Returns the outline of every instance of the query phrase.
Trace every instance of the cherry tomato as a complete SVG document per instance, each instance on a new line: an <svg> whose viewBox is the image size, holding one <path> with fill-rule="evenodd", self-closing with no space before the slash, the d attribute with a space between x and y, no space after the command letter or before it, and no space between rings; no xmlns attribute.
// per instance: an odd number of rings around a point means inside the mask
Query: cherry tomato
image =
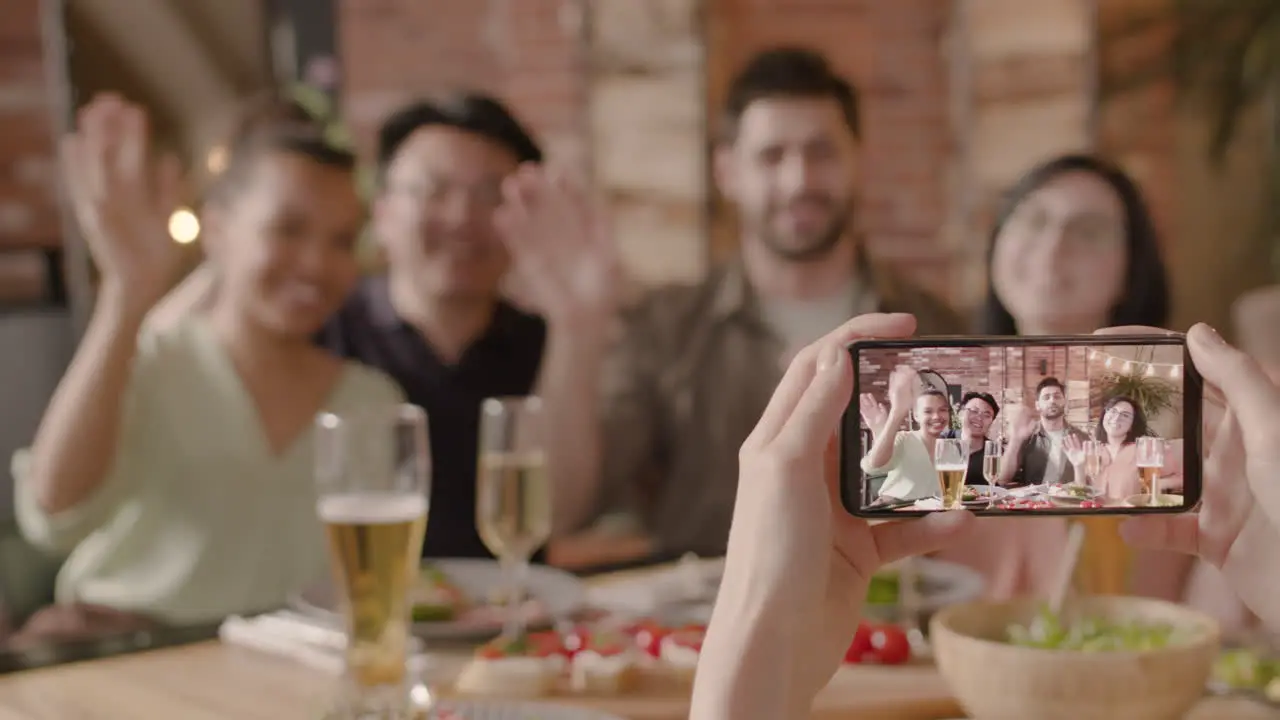
<svg viewBox="0 0 1280 720"><path fill-rule="evenodd" d="M636 647L653 658L657 658L661 656L661 644L663 639L669 632L659 626L655 625L654 626L641 629L634 635L634 639Z"/></svg>
<svg viewBox="0 0 1280 720"><path fill-rule="evenodd" d="M695 630L679 630L670 634L672 641L679 646L696 650L701 651L704 635L703 631Z"/></svg>
<svg viewBox="0 0 1280 720"><path fill-rule="evenodd" d="M563 636L563 651L565 655L571 658L579 652L587 648L591 641L591 633L587 628L579 626Z"/></svg>
<svg viewBox="0 0 1280 720"><path fill-rule="evenodd" d="M869 634L869 640L871 647L870 653L871 659L878 663L890 665L906 663L910 658L911 654L910 643L904 631L899 627L892 625L876 626Z"/></svg>
<svg viewBox="0 0 1280 720"><path fill-rule="evenodd" d="M503 649L498 647L485 646L477 649L477 657L484 659L499 659L505 656Z"/></svg>
<svg viewBox="0 0 1280 720"><path fill-rule="evenodd" d="M872 630L871 626L866 623L859 623L850 646L846 652L844 662L854 664L863 662L872 649L871 642L871 634Z"/></svg>

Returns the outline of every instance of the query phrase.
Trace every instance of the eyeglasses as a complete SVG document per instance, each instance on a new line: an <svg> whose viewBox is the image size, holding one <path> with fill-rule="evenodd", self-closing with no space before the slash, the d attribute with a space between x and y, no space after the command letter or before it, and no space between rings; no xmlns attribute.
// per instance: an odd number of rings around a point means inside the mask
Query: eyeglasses
<svg viewBox="0 0 1280 720"><path fill-rule="evenodd" d="M963 410L968 416L975 416L987 421L992 421L994 418L994 414L990 411L975 407L968 407Z"/></svg>
<svg viewBox="0 0 1280 720"><path fill-rule="evenodd" d="M429 175L409 181L397 182L389 184L389 190L394 193L401 193L414 198L428 205L440 204L454 197L461 195L468 203L481 210L494 210L503 203L501 181L492 180L469 184L459 183L437 175Z"/></svg>
<svg viewBox="0 0 1280 720"><path fill-rule="evenodd" d="M1131 411L1123 410L1117 407L1112 407L1106 411L1105 415L1112 418L1131 420L1134 416Z"/></svg>

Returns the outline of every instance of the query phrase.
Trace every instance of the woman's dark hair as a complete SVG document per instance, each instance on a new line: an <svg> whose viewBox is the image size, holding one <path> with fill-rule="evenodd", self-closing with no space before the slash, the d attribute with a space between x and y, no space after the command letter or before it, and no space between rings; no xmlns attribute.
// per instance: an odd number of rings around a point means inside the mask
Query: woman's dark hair
<svg viewBox="0 0 1280 720"><path fill-rule="evenodd" d="M1060 175L1076 172L1089 173L1106 183L1120 199L1125 214L1126 268L1120 298L1109 313L1108 325L1142 325L1163 327L1168 319L1170 302L1167 275L1152 217L1137 185L1123 170L1099 158L1088 155L1072 154L1054 158L1032 169L1017 182L1003 199L989 241L987 265L990 270L998 236L1012 214L1030 194ZM980 333L1000 335L1016 335L1017 331L1014 319L995 293L994 285L988 272L988 293L979 323Z"/></svg>
<svg viewBox="0 0 1280 720"><path fill-rule="evenodd" d="M1108 411L1121 402L1129 404L1133 411L1132 423L1125 439L1126 444L1135 443L1137 438L1149 435L1149 431L1145 414L1137 401L1130 397L1122 395L1109 397L1104 403L1100 417L1095 429L1095 439L1100 442L1104 442L1108 440L1102 421Z"/></svg>
<svg viewBox="0 0 1280 720"><path fill-rule="evenodd" d="M357 159L352 150L332 141L324 120L315 116L296 100L275 94L269 94L252 99L241 108L221 149L223 156L222 167L218 169L210 180L205 195L206 201L223 199L236 188L242 186L246 171L261 154L272 151L280 151L297 154L323 165L351 172L356 171Z"/></svg>

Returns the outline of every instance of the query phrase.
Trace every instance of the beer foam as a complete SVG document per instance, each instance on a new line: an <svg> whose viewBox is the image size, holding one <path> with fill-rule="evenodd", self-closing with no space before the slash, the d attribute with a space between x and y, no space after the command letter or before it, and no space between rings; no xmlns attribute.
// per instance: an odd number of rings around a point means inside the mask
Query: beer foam
<svg viewBox="0 0 1280 720"><path fill-rule="evenodd" d="M370 493L356 494L323 495L317 502L317 512L322 521L331 523L352 524L385 524L411 521L427 514L428 502L424 495L412 494L382 494Z"/></svg>

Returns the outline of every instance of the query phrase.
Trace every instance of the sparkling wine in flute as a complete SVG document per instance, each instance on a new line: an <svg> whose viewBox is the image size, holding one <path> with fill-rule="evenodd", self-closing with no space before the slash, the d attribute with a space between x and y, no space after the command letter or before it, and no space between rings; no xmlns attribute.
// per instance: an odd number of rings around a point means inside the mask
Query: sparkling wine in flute
<svg viewBox="0 0 1280 720"><path fill-rule="evenodd" d="M983 458L983 473L984 477L990 485L994 486L999 478L1002 457L998 454L986 454Z"/></svg>
<svg viewBox="0 0 1280 720"><path fill-rule="evenodd" d="M551 495L544 457L541 453L492 453L481 453L478 470L477 525L480 536L488 549L500 558L527 559L550 538L551 530Z"/></svg>
<svg viewBox="0 0 1280 720"><path fill-rule="evenodd" d="M943 509L954 509L961 506L963 492L965 481L966 466L939 466L937 469L941 490Z"/></svg>
<svg viewBox="0 0 1280 720"><path fill-rule="evenodd" d="M1096 478L1101 474L1101 458L1099 454L1095 453L1090 453L1086 455L1085 464L1086 475L1091 479Z"/></svg>
<svg viewBox="0 0 1280 720"><path fill-rule="evenodd" d="M346 599L349 637L347 663L350 676L357 685L366 687L395 686L403 683L409 638L410 609L408 605L411 587L416 580L427 519L427 499L424 495L369 494L323 495L318 502L318 514L326 529L335 578Z"/></svg>

